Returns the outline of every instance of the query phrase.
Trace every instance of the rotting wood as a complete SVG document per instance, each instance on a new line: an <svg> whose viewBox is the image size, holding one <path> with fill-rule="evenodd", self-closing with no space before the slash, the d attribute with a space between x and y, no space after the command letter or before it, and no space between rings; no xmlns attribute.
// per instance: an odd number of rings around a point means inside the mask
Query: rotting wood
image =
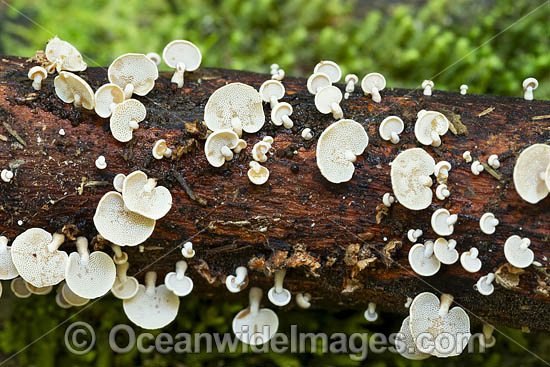
<svg viewBox="0 0 550 367"><path fill-rule="evenodd" d="M434 90L432 96L424 96L421 90L385 89L379 104L357 91L341 103L345 117L361 122L371 138L366 152L357 159L353 180L336 186L323 179L315 163L315 139L334 119L317 112L303 78L286 77L283 82L288 94L282 99L293 106L295 127L290 131L267 123L259 133L243 135L249 147L221 168L209 167L202 150L206 131L202 121L205 102L213 91L228 82L239 81L258 88L269 76L255 73L203 68L187 74L183 90L170 83L171 73L161 73L154 89L145 97L133 96L146 104L147 116L130 144L117 143L110 135L107 120L58 100L53 91L53 75L44 80L42 90L29 99L33 90L26 71L33 65L20 58L8 57L0 65L0 121L8 121L27 145L26 147L2 125L0 131L7 141L0 141L0 168L20 160L26 163L15 168L15 178L10 184L0 183L0 232L12 239L27 228L41 227L53 232L73 225L99 247L92 219L97 204L117 172L127 174L139 168L171 190L175 204L167 216L158 222L154 235L144 244L147 251L139 252L138 247L124 249L130 254L130 275L152 264L161 279L181 259L180 246L192 236L197 256L188 260L197 295L246 301L247 293L229 294L222 283L226 275L234 273L236 266L249 265L250 284L267 289L272 286L271 272L286 266L285 287L294 292L312 293L312 307L365 309L369 301L376 302L380 311L406 314L405 301L421 292L439 290L453 294L457 303L493 324L550 330L550 318L539 316L550 311L548 259L550 255L550 197L533 206L521 200L513 188L512 172L515 159L522 149L535 142L550 142L549 122L539 117L548 115L549 101L525 101L521 98L461 94ZM423 147L437 160L447 160L453 165L448 184L452 195L445 201L436 200L427 210L413 212L395 203L377 225L377 209L385 192L391 192L390 162L401 150L418 146L413 133L417 112L422 109L441 111L464 126L466 133L444 135L442 147ZM466 273L459 264L444 266L435 277L416 278L408 265L407 254L412 244L407 240L407 229L420 228L425 232L422 240L437 238L429 226L431 214L441 206L460 216L453 236L461 253L476 245L484 266L479 274ZM513 233L530 238L540 268L530 267L519 275L519 283L499 273L509 290L496 283L494 295L483 297L472 288L479 277L504 266L503 243ZM274 136L273 153L265 164L272 173L264 186L251 185L246 174L252 146L267 134ZM475 177L461 155L466 149L484 163L491 154L498 154L501 165L498 181L486 171ZM406 125L397 146L381 140L377 132L379 122L389 115L401 115ZM154 160L150 152L154 142L162 137L179 152L174 159ZM494 235L484 235L479 228L479 217L490 210L501 221ZM105 68L91 68L80 74L95 89L107 82ZM357 262L345 263L347 248L358 245ZM106 156L107 169L98 171L93 163L99 154ZM306 126L314 130L315 138L306 142L299 134ZM69 242L63 248L74 251L74 243ZM52 199L65 197L54 205L48 205ZM65 137L58 134L59 128L65 129ZM270 107L264 106L269 121ZM248 221L252 225L234 225Z"/></svg>

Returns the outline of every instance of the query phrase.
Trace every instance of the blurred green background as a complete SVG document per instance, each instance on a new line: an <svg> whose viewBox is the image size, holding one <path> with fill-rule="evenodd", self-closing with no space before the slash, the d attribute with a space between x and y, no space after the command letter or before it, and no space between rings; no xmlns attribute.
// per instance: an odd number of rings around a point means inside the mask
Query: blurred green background
<svg viewBox="0 0 550 367"><path fill-rule="evenodd" d="M203 54L203 66L268 72L270 63L278 63L289 75L308 76L317 62L323 58L340 63L344 73L353 72L360 76L373 71L384 73L390 87L416 88L425 79L433 78L437 89L456 90L463 82L470 86L469 92L522 96L521 82L530 75L541 82L534 98L547 100L550 96L550 3L546 1L489 0L475 1L460 0L400 1L291 0L223 1L131 0L119 1L97 0L0 0L0 54L31 56L56 35L74 44L82 53L90 66L106 66L119 55L128 52L162 52L163 47L172 39L188 39L198 45ZM63 340L66 324L43 336L62 321L76 313L76 309L62 310L56 306L53 295L18 300L10 295L8 283L4 282L5 291L0 303L0 365L48 366L170 366L174 365L237 366L358 366L346 355L322 355L318 353L287 355L265 354L140 354L136 350L124 355L113 354L107 344L108 332L114 324L128 323L120 302L109 296L75 316L70 321L82 320L92 324L98 335L96 349L82 357L67 352ZM527 348L545 360L550 362L550 338L544 333L523 333L518 330L500 328L510 339L497 334L497 346L485 353L467 354L446 360L432 358L426 361L411 361L389 353L379 355L369 354L367 361L371 366L540 366L545 364L523 348ZM402 317L382 313L380 321L367 325L360 312L343 309L338 311L279 311L282 332L289 332L290 324L298 323L300 331L321 332L397 332ZM213 303L207 300L199 301L191 295L182 300L178 320L163 331L174 335L178 332L228 332L233 315L246 305ZM38 341L5 363L1 362L41 336Z"/></svg>

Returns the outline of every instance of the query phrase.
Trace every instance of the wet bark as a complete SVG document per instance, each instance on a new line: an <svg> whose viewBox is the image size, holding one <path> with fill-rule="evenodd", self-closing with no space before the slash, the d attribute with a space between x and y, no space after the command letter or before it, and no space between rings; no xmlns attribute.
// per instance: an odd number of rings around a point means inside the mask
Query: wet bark
<svg viewBox="0 0 550 367"><path fill-rule="evenodd" d="M154 234L145 242L143 253L137 247L126 248L131 262L130 274L154 269L162 277L181 257L179 246L191 237L197 254L189 263L189 273L195 282L195 294L244 300L248 292L229 295L222 281L240 265L249 266L250 284L270 289L274 269L287 268L285 287L294 292L311 292L313 308L365 308L369 301L377 302L379 310L406 314L405 300L423 291L451 293L476 322L476 315L498 325L550 330L550 318L544 316L550 309L550 275L547 258L550 254L550 197L535 206L522 201L513 188L512 172L517 155L530 144L550 141L550 101L525 101L520 98L460 94L435 90L432 97L424 97L421 90L385 89L379 105L357 91L341 103L345 117L359 121L366 129L371 140L365 153L357 159L354 177L349 183L334 185L324 179L315 164L315 147L318 135L333 121L332 117L318 113L302 78L285 77L286 101L294 107L292 131L267 123L258 134L243 134L249 147L221 168L210 167L202 151L206 130L202 123L204 107L212 91L227 83L237 81L257 87L269 76L256 73L203 68L186 76L183 90L170 83L170 73L161 73L154 89L145 97L134 96L147 107L147 117L128 144L119 143L109 134L108 120L58 100L53 90L53 75L43 82L42 91L34 91L26 75L32 64L19 57L0 57L0 169L11 166L16 176L10 184L0 183L0 233L12 239L27 228L41 227L51 232L75 230L91 239L97 235L91 218L102 194L111 190L114 174L142 170L171 190L175 203L167 216L158 221ZM384 192L391 192L390 163L401 150L418 146L413 130L417 112L422 109L441 111L453 124L440 148L424 147L436 160L447 160L453 165L449 180L451 195L445 202L436 199L427 210L413 212L396 203L388 210L381 205ZM460 253L477 246L483 266L479 273L469 274L458 264L443 267L434 277L417 278L408 265L407 254L412 244L406 239L407 230L417 227L425 231L421 241L437 238L430 226L431 213L441 206L460 216L453 235ZM530 238L540 267L531 266L516 279L504 266L503 243L512 233ZM270 179L264 186L252 186L246 175L253 145L265 135L274 136L273 153L264 165L270 170ZM382 140L377 131L378 123L388 115L401 115L406 127L397 146ZM461 156L466 149L484 164L490 154L498 154L503 167L495 171L488 167L480 176L474 176ZM492 296L482 296L472 287L479 277L500 268L500 279ZM177 153L171 159L155 160L150 153L153 143L159 138L165 138ZM500 223L494 236L481 233L478 219L486 212L494 212ZM91 68L80 74L95 89L107 82L105 68ZM105 155L108 167L98 171L93 162L100 155ZM316 134L310 142L302 139L299 133L307 126ZM73 252L75 242L68 241L62 248ZM96 248L111 249L94 240ZM271 109L265 105L267 121Z"/></svg>

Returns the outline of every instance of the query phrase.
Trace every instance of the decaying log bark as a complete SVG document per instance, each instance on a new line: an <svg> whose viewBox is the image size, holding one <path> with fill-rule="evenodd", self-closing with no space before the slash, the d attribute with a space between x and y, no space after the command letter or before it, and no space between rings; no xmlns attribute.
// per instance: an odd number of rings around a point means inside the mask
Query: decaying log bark
<svg viewBox="0 0 550 367"><path fill-rule="evenodd" d="M128 144L118 143L110 134L107 120L63 102L55 96L52 76L45 80L41 91L35 93L26 74L32 64L19 57L3 57L0 63L0 169L11 166L16 174L11 184L0 183L0 232L12 239L28 227L43 227L51 232L74 229L91 238L97 234L91 219L101 195L110 190L114 175L140 169L171 190L175 203L169 214L158 222L153 236L146 242L143 254L136 248L127 248L131 264L130 273L154 269L161 275L172 269L181 256L178 246L192 236L197 255L189 263L197 294L245 299L247 292L230 296L221 281L241 264L250 267L250 283L268 289L272 283L271 273L278 268L288 268L285 286L294 292L311 292L314 307L339 307L364 308L369 301L377 302L379 310L406 313L405 298L434 289L450 293L470 312L496 324L549 330L550 280L547 258L550 254L550 197L534 206L521 200L513 188L512 171L518 153L532 143L550 141L550 102L481 95L464 95L436 90L431 97L422 96L422 90L384 89L382 103L377 104L357 91L341 103L345 116L364 125L371 139L365 154L358 158L353 180L336 186L324 180L315 163L316 138L304 142L299 133L308 126L318 135L334 120L317 112L303 78L284 78L287 94L284 99L293 106L295 127L290 131L267 123L258 134L244 134L248 149L219 169L208 165L201 147L207 131L202 124L204 105L213 91L228 82L240 81L258 88L268 76L255 73L203 68L186 76L184 89L175 88L168 73L161 73L152 92L140 99L147 108L147 117ZM453 123L440 148L424 147L437 160L448 160L453 166L449 180L451 195L444 203L435 199L430 208L416 213L396 204L388 210L381 206L382 194L391 191L389 164L400 151L417 146L413 131L417 112L422 109L442 111ZM411 244L406 238L407 229L422 228L424 240L437 238L430 226L431 213L441 206L460 216L453 235L460 253L477 246L484 268L477 274L468 273L458 264L442 267L437 275L427 278L415 277L408 264L407 254ZM506 263L503 252L504 240L513 233L530 238L537 259L543 266L529 268L517 279L502 266ZM267 134L274 136L274 153L265 164L271 172L269 181L263 186L252 186L246 175L253 145ZM378 123L388 115L400 115L407 125L397 146L381 140L377 131ZM496 171L485 165L485 172L475 177L461 155L466 149L484 163L490 154L498 154L503 167ZM500 282L492 296L483 297L472 287L480 276L500 268ZM151 155L152 144L163 137L175 148L174 158L157 161ZM483 213L491 211L501 221L494 236L481 233L478 221ZM92 67L80 74L95 89L107 82L106 69ZM94 160L104 154L109 167L101 171L95 168ZM75 243L69 242L62 247L72 252ZM62 127L67 135L57 134Z"/></svg>

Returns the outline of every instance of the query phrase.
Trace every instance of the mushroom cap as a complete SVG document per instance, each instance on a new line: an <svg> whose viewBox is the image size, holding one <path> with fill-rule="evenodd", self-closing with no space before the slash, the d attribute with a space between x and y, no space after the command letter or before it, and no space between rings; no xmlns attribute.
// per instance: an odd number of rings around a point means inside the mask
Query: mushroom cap
<svg viewBox="0 0 550 367"><path fill-rule="evenodd" d="M128 175L124 181L122 195L124 203L129 211L139 214L149 219L157 220L165 216L171 208L172 204L172 196L169 190L163 186L156 186L149 192L143 191L148 182L148 177L143 171L135 171Z"/></svg>
<svg viewBox="0 0 550 367"><path fill-rule="evenodd" d="M327 74L321 73L314 73L308 77L307 84L307 88L310 93L315 95L319 89L332 85L332 82L330 78Z"/></svg>
<svg viewBox="0 0 550 367"><path fill-rule="evenodd" d="M244 131L248 133L254 133L260 130L263 126L265 122L265 117L262 104L262 99L259 93L251 86L241 83L230 83L216 90L210 97L205 107L204 118L206 125L210 130L215 131L225 129L232 129L232 125L231 120L236 117L240 119Z"/></svg>
<svg viewBox="0 0 550 367"><path fill-rule="evenodd" d="M31 296L32 294L28 288L27 289L26 283L23 279L23 278L18 277L11 280L10 284L10 288L16 297L21 298L27 298Z"/></svg>
<svg viewBox="0 0 550 367"><path fill-rule="evenodd" d="M154 158L156 159L160 159L164 158L164 153L167 149L168 147L166 142L164 139L160 139L155 142L152 152Z"/></svg>
<svg viewBox="0 0 550 367"><path fill-rule="evenodd" d="M117 174L113 180L113 186L116 191L121 192L122 192L123 186L124 181L126 177L127 176L121 173L120 173L118 174Z"/></svg>
<svg viewBox="0 0 550 367"><path fill-rule="evenodd" d="M534 258L534 254L532 250L528 248L521 249L522 239L519 235L511 235L506 241L504 247L504 251L505 257L508 262L515 267L520 268L525 268L529 266L533 263Z"/></svg>
<svg viewBox="0 0 550 367"><path fill-rule="evenodd" d="M166 274L164 282L166 287L176 295L176 296L181 297L187 296L193 289L194 284L191 278L184 275L182 279L178 279L176 272L170 272Z"/></svg>
<svg viewBox="0 0 550 367"><path fill-rule="evenodd" d="M253 315L250 311L250 307L249 307L239 312L233 319L232 326L233 331L238 339L245 344L254 345L259 345L267 342L276 334L279 324L279 320L275 312L270 309L264 308L260 308L257 314Z"/></svg>
<svg viewBox="0 0 550 367"><path fill-rule="evenodd" d="M441 161L437 163L434 169L434 173L436 177L439 177L441 173L442 170L445 170L450 171L452 167L449 161Z"/></svg>
<svg viewBox="0 0 550 367"><path fill-rule="evenodd" d="M351 81L353 81L355 83L359 82L358 81L358 76L354 74L347 74L345 77L345 82L348 83Z"/></svg>
<svg viewBox="0 0 550 367"><path fill-rule="evenodd" d="M275 305L281 307L286 305L290 302L292 297L290 291L284 288L282 288L281 292L276 292L276 288L272 287L268 292L268 297L271 302Z"/></svg>
<svg viewBox="0 0 550 367"><path fill-rule="evenodd" d="M435 161L428 153L421 148L411 148L400 153L394 160L391 165L391 179L393 191L399 203L411 210L421 210L426 208L431 204L433 196L432 190L422 184L421 177L426 176L428 177L434 173Z"/></svg>
<svg viewBox="0 0 550 367"><path fill-rule="evenodd" d="M249 179L252 183L257 185L261 185L267 182L270 173L268 169L266 167L262 166L258 163L259 169L258 173L252 167L248 170L247 174L249 178Z"/></svg>
<svg viewBox="0 0 550 367"><path fill-rule="evenodd" d="M84 62L80 53L74 46L67 42L62 40L56 36L50 40L46 46L45 51L46 58L53 63L61 61L61 70L76 71L82 71L87 68L87 64Z"/></svg>
<svg viewBox="0 0 550 367"><path fill-rule="evenodd" d="M47 78L48 73L47 73L46 69L40 66L34 66L29 70L28 74L28 78L30 79L34 79L35 75L41 75L43 79Z"/></svg>
<svg viewBox="0 0 550 367"><path fill-rule="evenodd" d="M115 139L121 142L127 142L131 140L133 136L133 130L130 126L130 121L142 122L146 116L146 108L141 102L135 99L128 99L116 106L110 118L110 129L112 134Z"/></svg>
<svg viewBox="0 0 550 367"><path fill-rule="evenodd" d="M74 307L70 304L64 299L62 294L60 290L57 291L55 299L56 300L56 304L60 307L64 309L67 309L72 307Z"/></svg>
<svg viewBox="0 0 550 367"><path fill-rule="evenodd" d="M12 258L14 265L22 278L36 287L44 287L57 284L63 281L68 257L67 252L56 250L51 253L48 249L48 245L52 242L53 238L51 234L44 230L39 228L30 228L16 237L12 244L11 249Z"/></svg>
<svg viewBox="0 0 550 367"><path fill-rule="evenodd" d="M331 83L337 83L341 78L342 73L340 67L335 62L331 61L320 61L314 68L314 73L322 73L326 75L331 79Z"/></svg>
<svg viewBox="0 0 550 367"><path fill-rule="evenodd" d="M326 114L331 113L331 104L335 103L339 104L343 97L343 95L340 89L336 87L331 85L326 87L319 90L315 96L315 103L316 107L321 113Z"/></svg>
<svg viewBox="0 0 550 367"><path fill-rule="evenodd" d="M130 276L126 276L126 279L122 282L120 278L117 276L113 285L111 291L114 296L119 299L128 299L134 297L138 290L139 283L136 278Z"/></svg>
<svg viewBox="0 0 550 367"><path fill-rule="evenodd" d="M443 236L449 236L453 233L454 229L454 224L448 224L447 219L452 215L447 209L441 208L435 211L432 215L431 220L431 224L432 228L438 235Z"/></svg>
<svg viewBox="0 0 550 367"><path fill-rule="evenodd" d="M352 178L355 168L352 162L346 158L346 151L350 151L356 156L361 155L368 145L368 136L363 126L355 121L348 119L343 119L333 123L323 131L318 140L316 151L316 161L322 175L329 181L335 183L347 182Z"/></svg>
<svg viewBox="0 0 550 367"><path fill-rule="evenodd" d="M95 103L95 99L94 92L86 81L77 75L62 70L54 80L54 85L56 94L64 103L73 103L75 94L79 95L81 99L82 108L83 107L89 110L94 109Z"/></svg>
<svg viewBox="0 0 550 367"><path fill-rule="evenodd" d="M537 89L539 84L537 79L531 77L525 79L522 84L523 89L525 90L527 87L532 86L533 90Z"/></svg>
<svg viewBox="0 0 550 367"><path fill-rule="evenodd" d="M33 294L40 295L44 295L48 294L52 291L53 287L53 286L40 287L36 287L31 284L27 282L24 282L25 285L29 291Z"/></svg>
<svg viewBox="0 0 550 367"><path fill-rule="evenodd" d="M221 167L225 163L226 159L222 153L222 147L227 146L230 150L236 147L238 143L239 139L238 135L234 131L230 129L221 129L223 130L218 130L208 136L204 148L206 157L208 161L212 166L217 167Z"/></svg>
<svg viewBox="0 0 550 367"><path fill-rule="evenodd" d="M459 260L459 255L458 251L454 248L449 248L449 243L454 240L447 241L447 240L443 238L438 238L434 243L434 254L437 259L443 264L450 265L455 263Z"/></svg>
<svg viewBox="0 0 550 367"><path fill-rule="evenodd" d="M285 115L289 116L293 113L293 109L291 105L289 103L285 102L281 102L274 106L274 107L271 112L271 119L275 125L279 126L283 124L283 120L282 119Z"/></svg>
<svg viewBox="0 0 550 367"><path fill-rule="evenodd" d="M449 128L449 121L446 116L439 112L435 111L420 111L415 125L415 135L417 139L421 144L426 145L431 145L433 142L432 136L432 132L435 131L438 135L442 136L446 134Z"/></svg>
<svg viewBox="0 0 550 367"><path fill-rule="evenodd" d="M122 89L117 85L113 83L109 83L103 85L95 91L95 111L97 115L103 118L106 118L110 116L112 112L111 109L111 104L115 104L118 105L124 101L124 93Z"/></svg>
<svg viewBox="0 0 550 367"><path fill-rule="evenodd" d="M395 345L400 355L408 359L413 360L421 360L429 358L432 355L420 352L417 348L416 344L411 333L409 321L411 316L407 316L403 321L399 332L395 338Z"/></svg>
<svg viewBox="0 0 550 367"><path fill-rule="evenodd" d="M19 274L13 262L12 257L11 248L6 246L4 249L0 249L0 280L7 280L12 279L18 276ZM0 236L0 242L3 240ZM7 246L7 237L5 240Z"/></svg>
<svg viewBox="0 0 550 367"><path fill-rule="evenodd" d="M135 296L131 298L123 300L123 308L126 315L131 322L140 327L146 329L160 329L172 322L176 318L180 301L178 297L164 285L156 286L152 295L149 295L145 286L140 284L137 292Z"/></svg>
<svg viewBox="0 0 550 367"><path fill-rule="evenodd" d="M412 335L418 349L422 353L427 353L439 357L449 357L459 355L466 346L470 336L470 321L466 312L461 307L455 307L449 310L445 316L439 316L440 304L439 298L435 295L429 292L423 292L416 296L410 307L410 316L409 323ZM422 339L418 340L417 337L423 333L429 333L432 337L431 341L436 345L422 345ZM449 334L452 338L452 346L448 344L451 341L446 337L437 338L442 335Z"/></svg>
<svg viewBox="0 0 550 367"><path fill-rule="evenodd" d="M143 97L152 90L158 77L158 70L156 64L144 54L134 53L129 53L120 56L112 62L108 69L108 79L110 83L116 84L124 90L127 85L129 84L133 85L133 93Z"/></svg>
<svg viewBox="0 0 550 367"><path fill-rule="evenodd" d="M361 86L364 93L370 94L373 88L377 88L379 92L380 91L386 88L386 82L385 78L382 74L378 73L367 73L363 78L361 82Z"/></svg>
<svg viewBox="0 0 550 367"><path fill-rule="evenodd" d="M272 97L278 100L284 97L285 93L285 89L282 83L278 80L268 79L260 86L259 93L261 97L264 102L270 102Z"/></svg>
<svg viewBox="0 0 550 367"><path fill-rule="evenodd" d="M472 273L476 273L477 272L481 269L482 265L481 261L476 255L475 257L471 256L471 253L472 249L470 250L462 253L460 257L460 261L463 268L467 271Z"/></svg>
<svg viewBox="0 0 550 367"><path fill-rule="evenodd" d="M409 263L414 272L422 276L431 276L435 274L439 271L441 264L440 262L433 254L429 257L425 257L425 251L426 245L418 243L411 247L409 251L408 256Z"/></svg>
<svg viewBox="0 0 550 367"><path fill-rule="evenodd" d="M514 169L513 178L515 189L522 199L532 204L536 204L547 196L550 190L545 181L541 178L541 174L545 174L550 164L550 145L542 144L534 144L521 152L517 159Z"/></svg>
<svg viewBox="0 0 550 367"><path fill-rule="evenodd" d="M107 240L119 246L135 246L141 244L153 233L156 221L136 213L132 212L125 207L122 195L114 190L105 194L99 202L93 219L95 226L99 233Z"/></svg>
<svg viewBox="0 0 550 367"><path fill-rule="evenodd" d="M391 133L394 132L398 134L402 133L404 129L404 123L400 117L396 116L387 116L381 123L379 127L379 131L380 135L383 139L387 141L391 139Z"/></svg>
<svg viewBox="0 0 550 367"><path fill-rule="evenodd" d="M185 64L185 71L193 71L199 68L202 60L202 55L198 47L191 42L186 40L174 40L165 46L162 56L165 63L172 68L176 68L179 62Z"/></svg>
<svg viewBox="0 0 550 367"><path fill-rule="evenodd" d="M61 294L63 298L66 302L72 306L82 306L88 303L89 299L80 296L74 293L69 287L66 283L62 286L61 290Z"/></svg>
<svg viewBox="0 0 550 367"><path fill-rule="evenodd" d="M429 87L433 88L434 86L434 82L430 80L424 80L422 83L422 88L425 88L429 86Z"/></svg>
<svg viewBox="0 0 550 367"><path fill-rule="evenodd" d="M88 264L84 266L80 260L80 255L76 252L70 253L65 273L65 277L66 283L73 293L81 297L91 299L101 297L110 291L115 281L116 275L116 268L110 256L104 252L98 251L94 251L89 255Z"/></svg>

